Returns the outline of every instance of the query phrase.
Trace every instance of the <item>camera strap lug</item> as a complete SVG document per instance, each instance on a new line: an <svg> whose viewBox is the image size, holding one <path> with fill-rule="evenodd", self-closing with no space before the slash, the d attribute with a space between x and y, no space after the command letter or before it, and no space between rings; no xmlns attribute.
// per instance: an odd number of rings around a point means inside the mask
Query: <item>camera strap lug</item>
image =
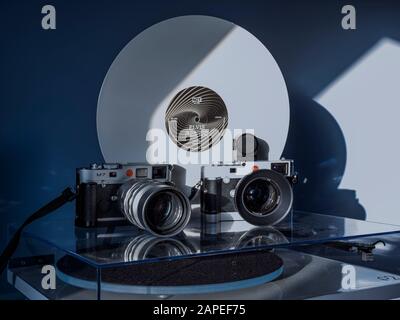
<svg viewBox="0 0 400 320"><path fill-rule="evenodd" d="M191 192L188 198L189 198L190 201L193 200L197 193L200 189L202 185L202 180L198 181L191 189Z"/></svg>

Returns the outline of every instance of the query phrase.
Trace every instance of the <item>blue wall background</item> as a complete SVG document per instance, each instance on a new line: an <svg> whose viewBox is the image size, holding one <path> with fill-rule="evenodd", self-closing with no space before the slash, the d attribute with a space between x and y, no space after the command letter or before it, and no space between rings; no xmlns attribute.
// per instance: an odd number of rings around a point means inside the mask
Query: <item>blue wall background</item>
<svg viewBox="0 0 400 320"><path fill-rule="evenodd" d="M338 214L360 218L365 217L362 206L355 201L352 192L335 194L338 182L332 178L342 175L344 169L346 149L340 128L332 117L311 99L383 36L400 40L400 4L396 1L260 1L210 0L196 1L170 0L125 1L121 0L85 1L30 0L6 1L0 2L0 27L1 39L0 62L0 166L2 170L2 182L0 186L0 224L1 230L0 249L4 248L7 226L11 223L19 224L36 208L56 196L68 185L74 186L74 168L102 160L97 138L95 117L98 94L104 77L115 56L135 36L148 27L162 20L181 15L200 14L215 16L234 22L251 32L267 46L279 64L287 82L291 101L292 124L285 155L296 159L299 170L311 178L312 183L296 190L296 208ZM345 31L340 27L342 6L350 3L357 7L357 31ZM41 7L46 4L53 4L57 10L57 31L44 31L41 27ZM312 139L318 147L311 150L304 142ZM320 197L308 200L317 188L322 192ZM320 167L321 162L330 158L335 158L328 166ZM3 281L0 291L7 293L9 289ZM309 126L310 120L315 126Z"/></svg>

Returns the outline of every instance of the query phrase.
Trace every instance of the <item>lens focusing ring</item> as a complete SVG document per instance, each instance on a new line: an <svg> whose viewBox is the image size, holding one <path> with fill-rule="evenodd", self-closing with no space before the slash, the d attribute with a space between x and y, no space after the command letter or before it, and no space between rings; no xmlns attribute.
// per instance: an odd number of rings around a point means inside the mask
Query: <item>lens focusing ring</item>
<svg viewBox="0 0 400 320"><path fill-rule="evenodd" d="M148 179L134 179L121 186L119 192L120 206L121 210L128 221L140 228L148 231L154 235L164 237L171 237L183 231L189 221L191 213L191 207L188 199L183 193L173 186L162 182ZM165 212L157 212L148 206L152 205L152 200L157 199L157 197L170 202L166 204L169 209L165 219L158 220L159 224L151 222L158 221L154 215L164 213ZM157 202L162 205L166 203L161 201Z"/></svg>

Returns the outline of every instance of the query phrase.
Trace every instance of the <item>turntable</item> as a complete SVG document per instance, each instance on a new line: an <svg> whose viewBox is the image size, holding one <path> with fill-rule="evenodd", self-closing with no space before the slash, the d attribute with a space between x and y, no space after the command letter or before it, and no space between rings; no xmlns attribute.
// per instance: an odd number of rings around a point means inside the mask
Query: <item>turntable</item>
<svg viewBox="0 0 400 320"><path fill-rule="evenodd" d="M9 282L29 298L34 299L197 299L253 299L263 298L267 299L364 298L372 297L395 298L400 288L399 272L380 261L386 259L380 248L373 264L363 263L357 254L353 253L352 260L347 257L322 250L328 245L340 241L355 241L367 243L373 234L373 240L400 237L400 228L395 226L295 211L290 218L274 227L255 227L242 220L237 220L226 214L221 223L221 232L217 235L203 234L200 218L194 219L184 233L172 238L157 238L133 227L100 228L88 230L74 227L67 209L50 219L41 221L29 227L25 232L16 256L9 265L8 274ZM56 290L44 290L41 285L43 264L56 266ZM352 289L342 289L343 265L352 265L357 274L356 288ZM43 229L50 231L44 235Z"/></svg>

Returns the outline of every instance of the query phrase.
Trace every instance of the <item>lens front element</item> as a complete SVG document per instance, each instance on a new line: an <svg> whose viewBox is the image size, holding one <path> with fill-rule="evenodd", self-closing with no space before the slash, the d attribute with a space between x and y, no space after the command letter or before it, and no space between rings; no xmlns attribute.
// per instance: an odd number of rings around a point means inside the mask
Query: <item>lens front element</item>
<svg viewBox="0 0 400 320"><path fill-rule="evenodd" d="M178 226L183 215L185 205L182 199L176 194L170 191L160 191L160 192L151 197L147 203L145 211L145 219L147 223L150 228L158 233L162 234L166 234L175 228L176 224Z"/></svg>
<svg viewBox="0 0 400 320"><path fill-rule="evenodd" d="M278 188L275 186L274 182L264 178L259 178L252 181L245 187L243 199L244 205L248 210L250 212L258 216L262 216L270 213L277 207L280 196Z"/></svg>

